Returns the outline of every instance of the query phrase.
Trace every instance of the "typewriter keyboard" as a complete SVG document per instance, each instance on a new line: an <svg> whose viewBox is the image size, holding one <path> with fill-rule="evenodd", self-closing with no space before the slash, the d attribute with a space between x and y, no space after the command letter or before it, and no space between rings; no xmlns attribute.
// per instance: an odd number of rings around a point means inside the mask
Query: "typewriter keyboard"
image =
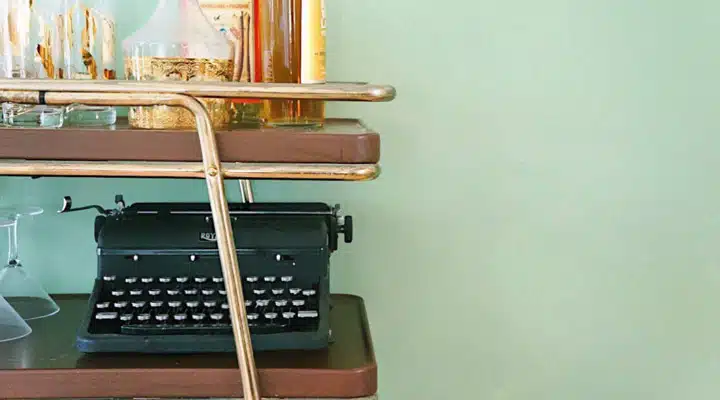
<svg viewBox="0 0 720 400"><path fill-rule="evenodd" d="M232 334L225 288L222 277L210 276L136 277L103 276L97 301L94 305L93 316L88 332L95 334L149 335L197 335ZM318 310L318 289L316 285L301 284L292 276L248 276L243 278L243 288L248 322L252 334L264 334L305 331L317 330Z"/></svg>

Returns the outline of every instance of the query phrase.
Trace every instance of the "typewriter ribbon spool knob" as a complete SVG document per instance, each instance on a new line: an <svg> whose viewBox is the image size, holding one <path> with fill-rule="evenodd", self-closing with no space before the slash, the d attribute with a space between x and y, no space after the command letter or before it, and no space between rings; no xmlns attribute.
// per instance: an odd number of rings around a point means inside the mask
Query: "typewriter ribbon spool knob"
<svg viewBox="0 0 720 400"><path fill-rule="evenodd" d="M352 243L353 239L353 220L352 216L343 216L341 213L341 206L338 204L336 204L333 209L333 214L336 220L338 232L339 234L343 234L345 243Z"/></svg>

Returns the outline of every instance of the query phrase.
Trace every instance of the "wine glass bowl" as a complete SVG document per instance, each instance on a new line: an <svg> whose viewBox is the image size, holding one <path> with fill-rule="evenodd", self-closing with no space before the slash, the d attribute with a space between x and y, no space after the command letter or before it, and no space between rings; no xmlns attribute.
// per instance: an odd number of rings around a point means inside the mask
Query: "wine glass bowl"
<svg viewBox="0 0 720 400"><path fill-rule="evenodd" d="M24 268L19 256L17 229L19 219L38 215L44 212L42 208L31 206L0 206L0 221L8 221L5 226L8 230L8 257L6 265L0 271L0 296L4 297L6 301L23 319L27 321L51 316L59 312L59 307L39 282Z"/></svg>

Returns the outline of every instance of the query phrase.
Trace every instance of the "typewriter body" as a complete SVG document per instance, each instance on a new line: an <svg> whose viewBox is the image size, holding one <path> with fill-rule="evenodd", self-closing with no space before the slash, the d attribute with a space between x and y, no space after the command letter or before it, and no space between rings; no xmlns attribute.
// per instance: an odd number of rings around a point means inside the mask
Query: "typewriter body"
<svg viewBox="0 0 720 400"><path fill-rule="evenodd" d="M97 246L97 275L86 315L77 338L77 348L83 352L190 353L235 352L224 282L210 208L207 203L138 203L96 216L95 231ZM338 236L343 234L347 243L352 242L352 218L339 216L338 208L319 203L244 203L230 205L231 220L242 280L245 303L253 347L256 351L325 348L330 342L329 313L329 257L338 247Z"/></svg>

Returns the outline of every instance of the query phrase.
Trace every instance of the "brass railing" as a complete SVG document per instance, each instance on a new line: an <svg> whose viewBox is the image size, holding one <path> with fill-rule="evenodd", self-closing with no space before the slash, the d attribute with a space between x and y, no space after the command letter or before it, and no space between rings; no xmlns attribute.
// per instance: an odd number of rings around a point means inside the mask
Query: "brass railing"
<svg viewBox="0 0 720 400"><path fill-rule="evenodd" d="M144 106L163 105L183 107L194 114L202 153L202 163L184 162L63 162L51 160L0 160L0 175L31 176L133 177L202 178L206 180L225 283L244 396L248 400L260 400L260 390L244 303L240 272L226 197L224 179L297 179L320 180L368 180L377 177L380 168L376 165L304 164L221 163L214 131L207 110L197 98L307 99L331 101L363 101L367 102L390 101L395 98L395 89L390 86L346 83L315 85L128 81L38 80L16 80L0 79L0 101L29 104L64 105L77 104L115 106Z"/></svg>

